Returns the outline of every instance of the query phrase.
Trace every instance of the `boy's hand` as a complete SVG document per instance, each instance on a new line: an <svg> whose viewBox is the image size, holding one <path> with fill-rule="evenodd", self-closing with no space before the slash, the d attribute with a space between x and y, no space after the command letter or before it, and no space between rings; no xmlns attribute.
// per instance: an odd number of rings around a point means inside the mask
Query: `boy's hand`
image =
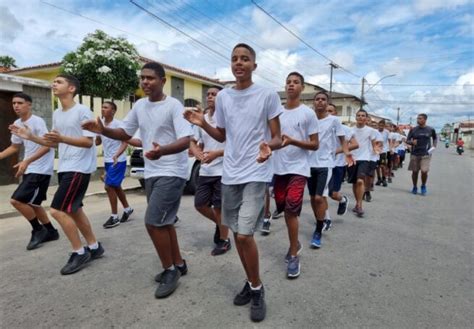
<svg viewBox="0 0 474 329"><path fill-rule="evenodd" d="M204 115L202 112L190 110L186 110L183 114L183 117L188 121L193 124L197 126L202 127L204 122Z"/></svg>
<svg viewBox="0 0 474 329"><path fill-rule="evenodd" d="M293 139L292 138L288 136L283 134L282 137L282 147L284 147L292 144L293 143Z"/></svg>
<svg viewBox="0 0 474 329"><path fill-rule="evenodd" d="M15 177L18 178L22 176L26 170L29 164L27 161L22 161L13 166L13 168L16 168L17 170Z"/></svg>
<svg viewBox="0 0 474 329"><path fill-rule="evenodd" d="M161 156L161 152L160 147L158 143L153 142L153 149L152 149L148 151L144 154L147 159L152 160L158 160Z"/></svg>
<svg viewBox="0 0 474 329"><path fill-rule="evenodd" d="M214 151L210 151L206 152L203 152L204 156L202 160L203 163L211 163L213 161L218 157L218 153Z"/></svg>
<svg viewBox="0 0 474 329"><path fill-rule="evenodd" d="M259 150L259 154L257 158L257 162L260 163L262 163L269 159L272 154L272 151L270 147L267 142L262 142L260 145Z"/></svg>
<svg viewBox="0 0 474 329"><path fill-rule="evenodd" d="M62 137L60 133L56 130L52 130L44 135L44 139L51 145L56 145L62 142Z"/></svg>
<svg viewBox="0 0 474 329"><path fill-rule="evenodd" d="M30 140L33 134L30 128L25 124L24 123L24 127L20 127L13 124L12 123L9 127L10 132L14 135L27 140Z"/></svg>
<svg viewBox="0 0 474 329"><path fill-rule="evenodd" d="M87 130L98 134L102 134L104 129L104 126L100 117L97 117L96 120L87 120L82 123L81 126L83 130Z"/></svg>

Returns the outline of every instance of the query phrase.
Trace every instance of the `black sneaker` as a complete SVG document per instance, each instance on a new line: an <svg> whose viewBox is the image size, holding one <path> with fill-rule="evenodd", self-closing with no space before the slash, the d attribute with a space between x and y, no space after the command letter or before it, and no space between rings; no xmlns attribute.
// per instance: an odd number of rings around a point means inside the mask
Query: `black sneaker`
<svg viewBox="0 0 474 329"><path fill-rule="evenodd" d="M122 216L120 220L120 223L124 223L130 220L129 219L129 218L132 213L133 213L134 209L131 208L128 212L126 211L124 211Z"/></svg>
<svg viewBox="0 0 474 329"><path fill-rule="evenodd" d="M50 230L48 230L48 233L46 237L43 241L43 242L54 241L59 239L59 235L58 230L54 229Z"/></svg>
<svg viewBox="0 0 474 329"><path fill-rule="evenodd" d="M272 219L277 219L281 217L283 213L284 212L278 212L278 210L275 210L272 215Z"/></svg>
<svg viewBox="0 0 474 329"><path fill-rule="evenodd" d="M376 180L378 181L374 184L377 186L380 186L382 184L382 180Z"/></svg>
<svg viewBox="0 0 474 329"><path fill-rule="evenodd" d="M388 185L386 180L383 180L382 183L383 187L387 187Z"/></svg>
<svg viewBox="0 0 474 329"><path fill-rule="evenodd" d="M263 223L261 230L261 234L264 235L268 235L270 234L271 218L264 218Z"/></svg>
<svg viewBox="0 0 474 329"><path fill-rule="evenodd" d="M348 198L346 196L342 196L342 200L340 201L338 206L337 213L339 215L343 215L347 212L348 204Z"/></svg>
<svg viewBox="0 0 474 329"><path fill-rule="evenodd" d="M94 260L102 257L105 251L100 242L98 242L98 248L96 249L90 249L89 247L85 247L90 251L91 255L91 260Z"/></svg>
<svg viewBox="0 0 474 329"><path fill-rule="evenodd" d="M372 197L370 192L366 192L365 200L368 202L371 202L372 201Z"/></svg>
<svg viewBox="0 0 474 329"><path fill-rule="evenodd" d="M264 298L264 288L262 285L261 289L257 290L251 290L251 298L250 317L252 321L257 322L264 320L266 313L266 306Z"/></svg>
<svg viewBox="0 0 474 329"><path fill-rule="evenodd" d="M239 292L234 298L234 302L233 300L234 305L241 306L248 304L251 300L251 290L250 285L248 281L246 281L246 282L241 292Z"/></svg>
<svg viewBox="0 0 474 329"><path fill-rule="evenodd" d="M115 217L110 216L109 218L103 225L104 228L112 228L118 226L120 223L120 221L118 217L113 218Z"/></svg>
<svg viewBox="0 0 474 329"><path fill-rule="evenodd" d="M41 228L43 229L37 231L33 230L31 233L31 238L26 248L28 250L32 250L38 248L42 242L45 242L45 238L46 238L48 234L48 230L44 227Z"/></svg>
<svg viewBox="0 0 474 329"><path fill-rule="evenodd" d="M325 219L324 222L323 230L326 231L330 231L332 224L332 220L330 219Z"/></svg>
<svg viewBox="0 0 474 329"><path fill-rule="evenodd" d="M179 278L181 277L181 272L176 268L173 270L165 270L162 274L160 282L155 292L155 297L158 298L164 298L172 294L176 289L178 285Z"/></svg>
<svg viewBox="0 0 474 329"><path fill-rule="evenodd" d="M220 232L219 227L216 223L214 235L213 238L213 240L215 244L218 244L220 240Z"/></svg>
<svg viewBox="0 0 474 329"><path fill-rule="evenodd" d="M182 277L183 276L186 275L188 271L188 268L185 260L183 258L183 265L181 266L175 266L180 272ZM154 279L156 280L154 281L160 283L161 281L162 276L164 272L164 271L162 272L157 274Z"/></svg>
<svg viewBox="0 0 474 329"><path fill-rule="evenodd" d="M71 253L71 255L66 265L61 269L60 273L63 275L67 275L72 274L79 271L87 265L91 258L91 254L87 247L85 250L84 254L80 255L79 254L75 252Z"/></svg>
<svg viewBox="0 0 474 329"><path fill-rule="evenodd" d="M214 256L216 256L224 254L230 250L231 248L231 243L229 239L225 240L221 240L217 243L216 247L212 250L211 254Z"/></svg>

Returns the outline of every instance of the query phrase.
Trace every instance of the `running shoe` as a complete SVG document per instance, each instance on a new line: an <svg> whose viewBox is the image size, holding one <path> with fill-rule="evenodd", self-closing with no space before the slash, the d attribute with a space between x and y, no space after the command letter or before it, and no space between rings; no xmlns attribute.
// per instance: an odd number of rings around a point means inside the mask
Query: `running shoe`
<svg viewBox="0 0 474 329"><path fill-rule="evenodd" d="M234 297L234 302L233 300L234 305L241 306L248 304L251 300L252 296L251 295L251 290L250 285L248 281L246 281L244 286L242 290Z"/></svg>
<svg viewBox="0 0 474 329"><path fill-rule="evenodd" d="M129 221L129 218L132 213L133 213L134 209L131 208L129 211L124 211L122 216L120 220L121 224L122 223Z"/></svg>
<svg viewBox="0 0 474 329"><path fill-rule="evenodd" d="M298 241L297 252L297 254L298 256L301 252L303 248L302 244ZM288 262L291 257L290 253L290 249L288 249L288 251L285 257L285 263L289 263Z"/></svg>
<svg viewBox="0 0 474 329"><path fill-rule="evenodd" d="M343 215L347 212L348 204L348 198L346 196L342 196L342 200L340 201L338 206L337 213L339 215Z"/></svg>
<svg viewBox="0 0 474 329"><path fill-rule="evenodd" d="M183 264L180 266L174 266L178 269L182 276L186 275L188 271L188 268L185 260L183 258ZM157 274L154 279L156 283L157 282L160 283L163 275L164 271Z"/></svg>
<svg viewBox="0 0 474 329"><path fill-rule="evenodd" d="M45 241L48 236L48 230L43 226L42 225L40 230L33 230L31 233L31 238L26 248L27 250L31 250L35 249L39 247L41 243L45 242Z"/></svg>
<svg viewBox="0 0 474 329"><path fill-rule="evenodd" d="M272 215L272 217L271 215L272 219L277 219L281 217L283 213L284 212L278 212L278 210L275 210Z"/></svg>
<svg viewBox="0 0 474 329"><path fill-rule="evenodd" d="M382 184L382 180L376 180L378 181L374 184L377 186L380 186Z"/></svg>
<svg viewBox="0 0 474 329"><path fill-rule="evenodd" d="M421 189L421 195L424 196L427 194L427 190L425 185L424 187L422 184Z"/></svg>
<svg viewBox="0 0 474 329"><path fill-rule="evenodd" d="M120 219L117 217L110 216L108 220L103 224L103 227L106 228L106 229L115 227L119 225L120 223Z"/></svg>
<svg viewBox="0 0 474 329"><path fill-rule="evenodd" d="M331 228L332 224L332 220L330 219L325 219L324 222L323 230L325 231L329 231Z"/></svg>
<svg viewBox="0 0 474 329"><path fill-rule="evenodd" d="M85 248L85 250L84 254L80 255L79 254L75 252L71 253L70 257L67 262L65 266L61 269L60 273L63 275L67 275L75 273L79 271L85 267L90 260L91 258L91 254L88 249L89 248Z"/></svg>
<svg viewBox="0 0 474 329"><path fill-rule="evenodd" d="M91 249L88 247L85 248L88 249L91 255L91 260L94 260L102 257L105 251L101 243L99 241L98 244L98 248L94 249Z"/></svg>
<svg viewBox="0 0 474 329"><path fill-rule="evenodd" d="M311 243L311 247L317 249L321 248L321 240L322 236L321 233L320 233L315 230L315 231L312 238Z"/></svg>
<svg viewBox="0 0 474 329"><path fill-rule="evenodd" d="M392 183L392 178L390 177L387 178L388 183Z"/></svg>
<svg viewBox="0 0 474 329"><path fill-rule="evenodd" d="M264 218L263 224L261 230L262 235L268 235L270 234L271 218Z"/></svg>
<svg viewBox="0 0 474 329"><path fill-rule="evenodd" d="M166 269L162 274L160 282L155 292L155 298L164 298L170 295L175 291L178 286L178 281L181 276L181 272L176 268L172 270Z"/></svg>
<svg viewBox="0 0 474 329"><path fill-rule="evenodd" d="M416 195L418 192L418 191L417 187L413 187L411 191L412 194Z"/></svg>
<svg viewBox="0 0 474 329"><path fill-rule="evenodd" d="M385 187L389 186L388 185L386 180L383 180L382 182L382 186Z"/></svg>
<svg viewBox="0 0 474 329"><path fill-rule="evenodd" d="M300 266L299 257L297 256L291 256L288 262L287 271L287 276L289 279L293 279L298 277L300 274Z"/></svg>
<svg viewBox="0 0 474 329"><path fill-rule="evenodd" d="M264 288L262 284L262 287L258 290L251 290L251 300L250 313L250 317L253 322L259 322L263 320L264 320L266 313L266 306L264 298Z"/></svg>
<svg viewBox="0 0 474 329"><path fill-rule="evenodd" d="M216 247L212 250L211 254L214 256L216 256L224 254L230 250L231 248L230 238L226 240L221 240L217 243Z"/></svg>
<svg viewBox="0 0 474 329"><path fill-rule="evenodd" d="M370 192L366 192L365 195L365 199L367 202L371 202L372 201L372 197Z"/></svg>

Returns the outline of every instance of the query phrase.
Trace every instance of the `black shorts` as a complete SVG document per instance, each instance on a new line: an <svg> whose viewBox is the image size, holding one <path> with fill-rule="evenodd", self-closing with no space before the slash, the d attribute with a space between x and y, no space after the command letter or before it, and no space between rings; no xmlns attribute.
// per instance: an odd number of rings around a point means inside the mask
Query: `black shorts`
<svg viewBox="0 0 474 329"><path fill-rule="evenodd" d="M332 168L311 168L311 175L308 179L307 183L310 196L317 196L315 195L327 197L329 190L329 182L331 178L332 174Z"/></svg>
<svg viewBox="0 0 474 329"><path fill-rule="evenodd" d="M76 172L62 172L58 174L58 179L59 185L51 204L51 208L68 213L74 213L83 206L82 201L88 188L90 177L92 175Z"/></svg>
<svg viewBox="0 0 474 329"><path fill-rule="evenodd" d="M47 199L47 192L51 176L49 175L31 173L22 176L22 181L12 195L11 199L34 206L40 206L42 202Z"/></svg>
<svg viewBox="0 0 474 329"><path fill-rule="evenodd" d="M383 152L385 153L381 153L380 156L378 163L378 165L382 165L386 166L387 164L388 159L387 154L387 152Z"/></svg>
<svg viewBox="0 0 474 329"><path fill-rule="evenodd" d="M195 194L194 203L195 207L212 206L219 209L221 208L221 176L199 176L197 182L197 186Z"/></svg>
<svg viewBox="0 0 474 329"><path fill-rule="evenodd" d="M369 161L356 161L356 164L350 167L348 167L348 183L355 184L358 178L363 178L367 176L370 176L370 165Z"/></svg>
<svg viewBox="0 0 474 329"><path fill-rule="evenodd" d="M374 177L374 174L377 167L377 162L375 161L369 161L369 172L370 170L369 175L370 177Z"/></svg>

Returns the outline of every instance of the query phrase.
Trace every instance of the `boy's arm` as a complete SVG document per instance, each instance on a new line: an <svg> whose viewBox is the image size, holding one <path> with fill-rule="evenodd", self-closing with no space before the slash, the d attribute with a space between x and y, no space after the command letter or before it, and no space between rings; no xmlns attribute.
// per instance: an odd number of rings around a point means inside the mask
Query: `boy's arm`
<svg viewBox="0 0 474 329"><path fill-rule="evenodd" d="M193 138L191 138L189 147L191 154L192 154L200 161L202 161L204 157L204 155L201 148L198 146L197 141Z"/></svg>
<svg viewBox="0 0 474 329"><path fill-rule="evenodd" d="M129 141L132 137L127 134L123 128L109 128L104 126L101 119L99 117L95 120L87 120L81 124L83 130L87 130L116 140Z"/></svg>
<svg viewBox="0 0 474 329"><path fill-rule="evenodd" d="M57 143L55 144L50 142L43 137L38 136L33 134L32 130L26 125L23 126L25 127L19 127L13 124L9 126L9 128L10 132L14 135L23 139L29 140L35 143L43 146L52 147L56 147Z"/></svg>
<svg viewBox="0 0 474 329"><path fill-rule="evenodd" d="M58 131L54 130L51 131L45 134L45 139L52 144L57 144L62 143L67 144L73 146L85 148L91 148L94 144L94 138L92 137L84 136L78 137L74 137L63 135L61 135Z"/></svg>
<svg viewBox="0 0 474 329"><path fill-rule="evenodd" d="M180 138L171 144L164 145L162 146L157 143L153 142L153 149L146 152L144 154L148 159L153 160L158 160L162 156L179 153L189 148L190 140L190 136Z"/></svg>
<svg viewBox="0 0 474 329"><path fill-rule="evenodd" d="M102 144L102 140L100 135L97 135L95 141L95 145L98 146Z"/></svg>
<svg viewBox="0 0 474 329"><path fill-rule="evenodd" d="M119 148L116 153L115 153L113 157L113 161L114 165L118 162L118 159L123 152L128 148L128 143L126 142L122 142Z"/></svg>
<svg viewBox="0 0 474 329"><path fill-rule="evenodd" d="M11 156L12 155L19 152L21 144L11 144L11 145L1 152L0 153L0 160L4 159Z"/></svg>
<svg viewBox="0 0 474 329"><path fill-rule="evenodd" d="M132 138L128 140L127 139L127 143L132 146L137 147L142 147L142 141L138 138Z"/></svg>
<svg viewBox="0 0 474 329"><path fill-rule="evenodd" d="M269 126L271 134L272 139L268 142L262 141L259 147L259 154L257 158L257 163L262 163L269 159L272 154L272 151L277 149L282 148L282 143L279 116L276 116L268 121Z"/></svg>
<svg viewBox="0 0 474 329"><path fill-rule="evenodd" d="M290 137L286 135L282 135L282 147L284 147L288 145L293 145L306 150L317 150L319 146L319 142L318 133L313 134L309 135L309 140L305 141L297 140Z"/></svg>
<svg viewBox="0 0 474 329"><path fill-rule="evenodd" d="M13 168L17 168L17 173L16 171L15 177L17 178L23 175L29 165L30 164L35 161L39 159L50 151L49 147L44 146L40 148L30 157L24 159L15 165L14 164Z"/></svg>
<svg viewBox="0 0 474 329"><path fill-rule="evenodd" d="M191 111L187 110L189 111L185 111L183 115L186 120L195 125L201 128L207 132L210 136L219 142L225 142L226 139L225 130L224 128L216 127L211 126L204 118L204 114L200 112L196 111Z"/></svg>

